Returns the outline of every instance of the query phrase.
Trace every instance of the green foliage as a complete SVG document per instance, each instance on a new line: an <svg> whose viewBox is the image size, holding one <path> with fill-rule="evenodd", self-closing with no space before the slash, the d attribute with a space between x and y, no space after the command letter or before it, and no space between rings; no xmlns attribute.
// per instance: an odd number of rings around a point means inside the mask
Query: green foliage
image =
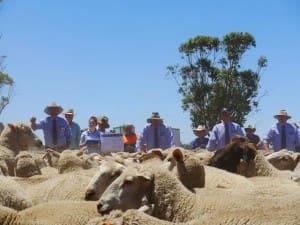
<svg viewBox="0 0 300 225"><path fill-rule="evenodd" d="M10 98L11 93L13 85L14 85L14 80L7 74L2 72L1 65L3 61L0 61L0 93L5 92L3 91L7 86L7 94L5 95L1 95L0 100L0 114L1 114L4 108L9 104Z"/></svg>
<svg viewBox="0 0 300 225"><path fill-rule="evenodd" d="M233 120L243 125L246 117L250 112L258 107L258 93L261 69L267 66L267 59L263 56L259 58L256 72L249 69L241 70L241 60L246 51L257 45L254 38L250 33L243 33L233 32L224 36L222 40L216 37L200 36L190 39L179 47L179 51L182 55L184 62L182 66L176 65L167 67L168 75L173 77L178 86L178 92L183 96L182 101L182 109L189 112L193 127L203 124L210 128L218 122L220 109L224 107L230 108L233 112Z"/></svg>

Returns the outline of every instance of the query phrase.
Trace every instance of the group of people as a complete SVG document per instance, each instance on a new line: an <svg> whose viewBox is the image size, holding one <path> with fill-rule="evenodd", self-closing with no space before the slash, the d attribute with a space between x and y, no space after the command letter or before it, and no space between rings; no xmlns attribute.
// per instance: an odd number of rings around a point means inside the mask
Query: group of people
<svg viewBox="0 0 300 225"><path fill-rule="evenodd" d="M272 145L273 151L278 151L282 149L286 149L292 151L298 150L300 145L300 132L299 128L293 124L288 122L291 117L286 110L281 110L273 117L277 119L277 123L272 126L267 133L267 135L261 140L259 136L255 134L256 129L253 126L249 125L243 131L240 125L236 123L231 120L231 112L227 108L223 108L220 113L221 122L215 125L212 129L211 133L209 133L207 127L200 125L192 130L197 137L191 142L192 149L202 148L211 151L219 150L229 143L235 135L247 136L249 142L253 143L256 147L258 149L264 148L267 154L271 153L270 145Z"/></svg>
<svg viewBox="0 0 300 225"><path fill-rule="evenodd" d="M44 111L48 116L38 122L34 116L30 120L32 129L35 130L41 129L43 131L45 144L45 148L50 148L59 152L60 152L66 149L75 149L86 148L86 153L100 153L103 135L110 126L108 122L108 117L104 116L91 116L88 121L88 128L82 132L81 131L79 124L73 121L75 114L73 109L69 109L63 112L63 108L55 103L53 103L45 107ZM127 124L123 126L123 135L124 151L129 152L142 151L146 151L153 148L160 148L165 149L174 146L173 136L171 130L164 123L158 112L154 112L147 120L148 123L139 135L136 133L132 124ZM59 116L60 112L64 114L65 118Z"/></svg>
<svg viewBox="0 0 300 225"><path fill-rule="evenodd" d="M256 129L249 124L243 131L240 125L231 120L231 113L229 109L223 108L220 113L221 122L214 125L210 133L204 125L200 125L192 130L197 137L191 143L192 149L206 149L210 151L215 151L220 149L229 144L234 136L239 135L244 136L259 149L263 147L267 154L271 152L270 145L272 145L273 150L276 151L283 149L294 151L300 147L300 129L293 124L287 122L291 117L286 110L281 110L273 117L279 121L274 126L270 128L266 136L261 140L259 136L255 134ZM91 116L88 121L88 127L85 131L81 132L80 127L77 123L73 121L75 115L73 109L69 109L63 112L63 107L53 103L45 107L44 112L50 116L38 122L35 117L30 118L32 130L42 129L44 134L45 144L45 148L50 148L60 152L66 149L77 149L86 147L88 153L100 153L102 140L107 128L109 128L108 117L104 116ZM130 124L123 125L123 137L124 151L129 152L145 152L150 149L157 148L165 149L175 146L174 139L171 129L165 125L158 112L153 112L151 116L147 119L147 123L138 135L135 131L134 125ZM62 111L66 119L58 116Z"/></svg>
<svg viewBox="0 0 300 225"><path fill-rule="evenodd" d="M66 149L78 149L86 146L87 153L99 152L101 147L101 134L105 133L105 129L110 127L108 123L108 117L102 116L97 117L93 116L90 117L88 123L88 129L82 132L81 131L79 124L73 121L75 114L73 109L69 109L63 112L62 107L53 102L53 103L45 107L44 111L48 116L38 122L34 116L30 120L32 129L36 130L40 129L43 130L45 144L45 148L50 148L59 152L60 152ZM65 117L65 118L60 117L59 115L62 111Z"/></svg>

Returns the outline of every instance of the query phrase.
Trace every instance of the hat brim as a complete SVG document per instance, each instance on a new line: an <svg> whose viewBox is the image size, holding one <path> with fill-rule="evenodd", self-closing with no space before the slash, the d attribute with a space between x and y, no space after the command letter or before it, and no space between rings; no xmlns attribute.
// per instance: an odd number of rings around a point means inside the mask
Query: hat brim
<svg viewBox="0 0 300 225"><path fill-rule="evenodd" d="M257 130L254 128L246 128L243 130L247 131L248 130L252 130L254 132Z"/></svg>
<svg viewBox="0 0 300 225"><path fill-rule="evenodd" d="M75 116L77 114L71 113L62 113L65 115L71 115Z"/></svg>
<svg viewBox="0 0 300 225"><path fill-rule="evenodd" d="M199 132L204 131L207 135L208 131L207 129L193 129L194 132Z"/></svg>
<svg viewBox="0 0 300 225"><path fill-rule="evenodd" d="M273 116L275 117L274 118L278 119L278 116L283 116L288 118L289 119L292 117L288 115L283 115L279 114L281 115L278 114Z"/></svg>
<svg viewBox="0 0 300 225"><path fill-rule="evenodd" d="M61 106L47 106L44 110L45 113L49 115L50 115L49 109L52 108L57 108L58 110L58 114L62 113L63 109Z"/></svg>
<svg viewBox="0 0 300 225"><path fill-rule="evenodd" d="M154 120L162 121L162 118L148 118L147 121L149 123Z"/></svg>
<svg viewBox="0 0 300 225"><path fill-rule="evenodd" d="M110 128L110 125L106 123L107 124L99 122L98 121L98 125L103 125L105 129L108 128Z"/></svg>

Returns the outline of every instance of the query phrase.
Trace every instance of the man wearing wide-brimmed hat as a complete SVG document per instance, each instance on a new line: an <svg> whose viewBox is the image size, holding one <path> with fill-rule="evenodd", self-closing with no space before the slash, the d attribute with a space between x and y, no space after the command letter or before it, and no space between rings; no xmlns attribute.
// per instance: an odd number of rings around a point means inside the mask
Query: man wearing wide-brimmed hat
<svg viewBox="0 0 300 225"><path fill-rule="evenodd" d="M197 137L191 143L192 149L196 149L198 148L205 149L209 139L207 136L208 134L208 129L203 125L199 125L198 127L194 128L193 127L193 132Z"/></svg>
<svg viewBox="0 0 300 225"><path fill-rule="evenodd" d="M255 135L256 128L251 125L249 125L244 129L246 133L246 137L248 138L249 142L254 144L256 147L258 149L262 147L262 143L259 136L256 133Z"/></svg>
<svg viewBox="0 0 300 225"><path fill-rule="evenodd" d="M282 149L286 149L291 151L295 151L295 146L299 144L300 142L299 132L297 128L290 123L286 121L291 118L291 117L286 110L282 109L278 113L274 115L274 118L278 120L278 121L275 125L270 128L266 136L263 140L264 142L264 146L267 154L271 153L271 151L269 145L272 144L273 148L274 151L278 151Z"/></svg>
<svg viewBox="0 0 300 225"><path fill-rule="evenodd" d="M74 119L75 114L73 109L68 109L62 113L64 114L64 115L70 127L71 131L71 141L69 147L71 149L79 149L79 145L81 134L81 132L79 124L75 122L74 122L73 118Z"/></svg>
<svg viewBox="0 0 300 225"><path fill-rule="evenodd" d="M155 148L159 148L164 149L169 148L173 146L175 146L174 141L173 135L171 129L166 126L163 122L163 120L160 116L158 112L153 112L151 116L147 119L147 123L148 123L143 129L139 136L138 140L137 141L137 150L143 152Z"/></svg>
<svg viewBox="0 0 300 225"><path fill-rule="evenodd" d="M32 117L30 121L31 123L31 128L34 130L41 129L43 130L45 143L45 148L50 148L52 149L60 152L67 148L68 148L70 142L71 136L71 131L69 126L66 120L58 116L63 110L63 108L55 103L56 102L54 102L49 105L45 107L44 112L49 115L49 116L39 122L36 122L36 118Z"/></svg>
<svg viewBox="0 0 300 225"><path fill-rule="evenodd" d="M222 148L231 142L232 138L236 136L237 135L245 136L245 135L239 124L236 123L231 120L231 115L232 115L231 111L227 108L222 108L220 114L221 118L221 122L215 125L214 126L210 134L209 140L206 148L210 151L214 151L218 150Z"/></svg>

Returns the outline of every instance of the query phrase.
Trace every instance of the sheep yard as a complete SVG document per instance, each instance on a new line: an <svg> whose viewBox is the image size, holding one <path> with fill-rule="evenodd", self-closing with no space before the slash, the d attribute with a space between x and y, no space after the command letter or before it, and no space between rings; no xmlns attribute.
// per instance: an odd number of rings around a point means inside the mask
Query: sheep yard
<svg viewBox="0 0 300 225"><path fill-rule="evenodd" d="M213 157L212 153L204 150L194 151L183 149L178 147L166 150L154 149L146 153L128 153L122 152L104 156L93 154L87 155L79 150L66 150L61 153L54 152L50 149L31 150L40 144L23 123L13 128L8 128L0 137L0 203L0 224L7 225L66 225L151 224L158 225L162 224L237 225L295 225L300 224L299 206L300 202L299 167L299 154L283 151L272 157L266 157L258 151L254 150L256 156L252 161L238 161L236 172L229 172L224 169L209 165ZM225 166L217 160L225 161L229 157L236 157L236 150L242 149L238 142L229 146L224 154L219 154L215 161L218 165ZM18 145L21 135L26 133L26 138ZM277 168L287 167L288 160L290 170L280 170ZM18 136L7 135L18 130Z"/></svg>

